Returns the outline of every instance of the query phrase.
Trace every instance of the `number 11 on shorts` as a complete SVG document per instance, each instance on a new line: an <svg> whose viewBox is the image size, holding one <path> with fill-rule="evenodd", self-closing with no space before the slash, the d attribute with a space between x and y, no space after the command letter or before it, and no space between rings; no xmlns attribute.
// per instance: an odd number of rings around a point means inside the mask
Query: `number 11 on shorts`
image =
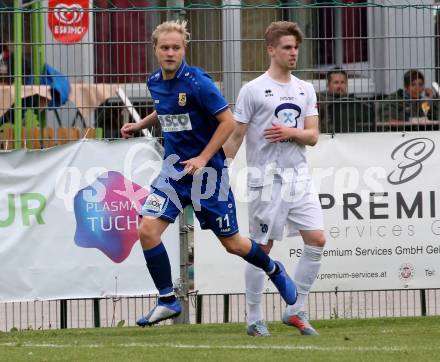
<svg viewBox="0 0 440 362"><path fill-rule="evenodd" d="M219 217L215 220L218 222L220 230L221 229L223 229L223 222L225 222L225 227L228 228L230 227L229 216L227 213L224 217Z"/></svg>

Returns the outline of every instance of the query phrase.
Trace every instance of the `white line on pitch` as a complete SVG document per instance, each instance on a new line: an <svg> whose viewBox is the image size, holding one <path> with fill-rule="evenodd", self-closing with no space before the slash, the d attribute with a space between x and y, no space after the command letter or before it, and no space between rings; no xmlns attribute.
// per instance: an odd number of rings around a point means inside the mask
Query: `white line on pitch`
<svg viewBox="0 0 440 362"><path fill-rule="evenodd" d="M371 351L394 352L429 351L440 350L440 347L425 347L413 348L393 346L373 346L345 347L341 346L331 347L308 345L300 345L296 346L284 345L206 345L187 344L149 343L108 344L110 345L96 344L59 344L22 342L24 343L11 342L7 343L1 343L0 346L11 347L23 347L46 348L106 348L119 347L158 348L194 349L207 349L256 350L293 350L316 351L326 351L330 352L349 351L354 351L367 352Z"/></svg>

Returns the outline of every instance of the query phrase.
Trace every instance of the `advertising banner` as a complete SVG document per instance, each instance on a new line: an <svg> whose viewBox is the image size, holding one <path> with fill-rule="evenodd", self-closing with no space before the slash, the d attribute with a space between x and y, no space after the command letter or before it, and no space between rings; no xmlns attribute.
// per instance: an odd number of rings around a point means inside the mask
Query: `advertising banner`
<svg viewBox="0 0 440 362"><path fill-rule="evenodd" d="M62 43L78 43L84 36L87 32L89 27L89 0L49 0L48 4L49 8L48 15L48 24L55 40Z"/></svg>
<svg viewBox="0 0 440 362"><path fill-rule="evenodd" d="M327 243L322 260L322 267L313 287L315 291L396 289L409 288L438 288L440 284L440 147L440 135L435 132L346 134L333 136L321 135L317 145L308 149L308 159L315 188L319 194L324 216ZM195 287L202 293L244 293L244 261L237 257L227 254L211 232L196 229L195 240ZM254 217L247 212L246 175L249 171L246 166L243 145L230 171L237 204L240 232L248 237L248 219ZM301 254L303 243L300 237L286 238L275 242L270 256L282 261L291 275ZM267 291L276 291L271 283L267 282Z"/></svg>
<svg viewBox="0 0 440 362"><path fill-rule="evenodd" d="M136 295L157 293L149 275L138 238L137 230L140 220L137 212L150 192L150 184L160 171L162 150L160 145L152 139L133 139L109 142L86 140L41 151L30 151L22 150L0 153L0 302L54 299L87 298L115 295ZM163 238L172 266L173 281L179 279L179 240L178 221L166 230Z"/></svg>

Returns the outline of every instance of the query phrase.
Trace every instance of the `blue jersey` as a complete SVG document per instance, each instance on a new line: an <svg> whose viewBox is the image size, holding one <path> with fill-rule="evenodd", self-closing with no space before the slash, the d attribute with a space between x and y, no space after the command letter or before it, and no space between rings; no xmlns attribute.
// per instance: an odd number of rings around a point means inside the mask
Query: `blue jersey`
<svg viewBox="0 0 440 362"><path fill-rule="evenodd" d="M160 122L164 138L165 158L175 153L182 161L198 156L209 142L217 128L218 122L215 116L228 108L228 104L207 73L201 69L182 62L173 79L164 80L160 69L154 72L149 78L147 84L154 102L154 106ZM208 162L207 166L219 170L224 167L225 156L222 147ZM184 167L177 162L174 166L178 172Z"/></svg>
<svg viewBox="0 0 440 362"><path fill-rule="evenodd" d="M155 71L148 80L148 85L163 132L165 152L164 159L173 154L178 156L180 161L187 160L200 155L213 136L218 126L216 115L222 112L228 108L228 103L220 93L207 73L199 68L190 66L183 62L177 71L175 77L170 80L163 80L161 70ZM231 236L238 232L234 197L230 188L227 172L223 178L225 155L222 148L213 155L206 166L211 167L218 171L216 180L210 181L204 177L200 185L189 175L174 179L173 173L182 171L183 167L178 161L172 166L164 162L161 173L152 184L152 191L147 198L140 214L147 216L159 217L170 222L174 222L177 216L187 205L192 204L202 229L211 229L218 236ZM207 198L200 196L208 193L208 186L215 187L214 192Z"/></svg>

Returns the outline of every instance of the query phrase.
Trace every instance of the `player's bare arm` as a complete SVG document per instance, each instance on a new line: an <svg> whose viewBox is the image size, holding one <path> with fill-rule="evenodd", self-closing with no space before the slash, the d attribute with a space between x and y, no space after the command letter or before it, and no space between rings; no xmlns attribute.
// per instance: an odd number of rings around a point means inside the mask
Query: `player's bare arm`
<svg viewBox="0 0 440 362"><path fill-rule="evenodd" d="M224 151L227 159L234 159L242 143L247 131L248 126L246 123L242 123L237 121L234 130L231 135L223 146Z"/></svg>
<svg viewBox="0 0 440 362"><path fill-rule="evenodd" d="M226 109L226 110L216 115L216 119L218 120L219 124L215 132L209 142L199 156L181 162L185 167L185 171L190 174L194 174L198 170L206 166L208 162L217 151L223 146L226 141L230 136L234 130L235 124L232 113L230 109Z"/></svg>
<svg viewBox="0 0 440 362"><path fill-rule="evenodd" d="M133 137L132 136L133 133L139 131L155 124L159 124L159 120L156 111L155 111L148 115L139 122L137 123L127 123L122 126L120 131L123 138Z"/></svg>
<svg viewBox="0 0 440 362"><path fill-rule="evenodd" d="M313 146L317 144L319 133L319 127L318 125L319 121L318 116L309 116L304 119L304 129L287 127L287 126L279 124L274 124L269 128L264 131L264 135L266 139L270 142L276 142L292 140L293 141L304 145Z"/></svg>

